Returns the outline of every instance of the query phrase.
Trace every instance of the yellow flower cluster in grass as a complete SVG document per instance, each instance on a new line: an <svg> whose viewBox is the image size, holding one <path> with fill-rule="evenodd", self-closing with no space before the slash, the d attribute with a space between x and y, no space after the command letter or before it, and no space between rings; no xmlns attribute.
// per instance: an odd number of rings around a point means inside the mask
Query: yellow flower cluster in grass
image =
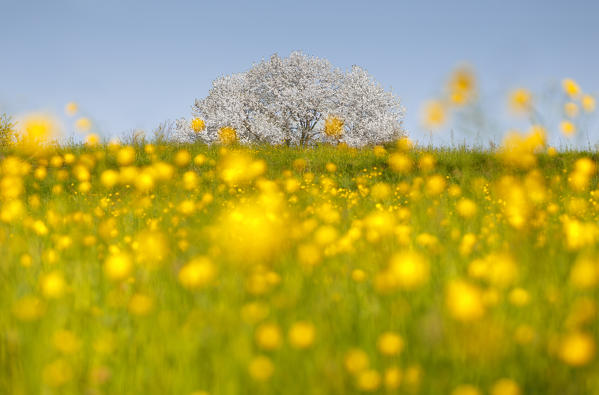
<svg viewBox="0 0 599 395"><path fill-rule="evenodd" d="M559 153L546 150L546 129L535 125L525 133L512 132L497 152L422 149L405 138L393 143L360 149L331 145L302 149L286 147L100 143L74 147L49 146L32 154L14 146L0 156L0 243L2 286L0 359L7 365L0 389L11 388L17 392L52 393L190 393L328 393L515 394L552 392L591 393L596 388L599 267L599 193L596 156L579 152ZM450 86L467 101L474 100L473 81L460 74ZM33 122L33 135L45 135L45 123Z"/></svg>

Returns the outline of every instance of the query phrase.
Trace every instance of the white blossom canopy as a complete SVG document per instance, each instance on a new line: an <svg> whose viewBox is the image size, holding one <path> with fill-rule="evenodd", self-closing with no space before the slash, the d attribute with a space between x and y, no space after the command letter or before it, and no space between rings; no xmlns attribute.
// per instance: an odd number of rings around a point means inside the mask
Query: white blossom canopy
<svg viewBox="0 0 599 395"><path fill-rule="evenodd" d="M202 141L209 143L218 141L218 129L227 126L235 128L239 143L256 143L263 142L273 144L306 145L331 139L324 134L325 119L331 115L343 120L343 133L337 140L352 146L383 143L403 136L402 122L404 111L398 98L385 90L362 68L354 65L347 73L332 67L327 60L308 56L299 52L293 52L285 59L276 55L255 65L249 71L218 78L214 81L207 97L196 101L192 108L192 115L205 121L206 129L200 133L193 132L189 120L179 119L176 123L175 139L183 142Z"/></svg>

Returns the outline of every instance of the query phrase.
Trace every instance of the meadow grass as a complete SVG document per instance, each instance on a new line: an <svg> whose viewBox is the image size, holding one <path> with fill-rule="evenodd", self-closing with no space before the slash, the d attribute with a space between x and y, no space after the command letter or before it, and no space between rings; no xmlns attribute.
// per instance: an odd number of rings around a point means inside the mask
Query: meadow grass
<svg viewBox="0 0 599 395"><path fill-rule="evenodd" d="M599 281L596 152L518 153L515 159L493 152L463 149L412 148L400 141L397 145L358 149L325 145L308 149L264 146L249 147L161 144L76 146L57 148L33 155L10 149L0 153L1 194L0 199L0 394L106 394L405 393L470 395L549 394L599 394L599 366L595 353L599 332L596 313Z"/></svg>

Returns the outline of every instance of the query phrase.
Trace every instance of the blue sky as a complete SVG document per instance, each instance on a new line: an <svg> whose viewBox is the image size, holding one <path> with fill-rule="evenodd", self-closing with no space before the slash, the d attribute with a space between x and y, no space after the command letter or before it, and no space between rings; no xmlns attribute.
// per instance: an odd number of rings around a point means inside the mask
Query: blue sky
<svg viewBox="0 0 599 395"><path fill-rule="evenodd" d="M136 128L150 130L162 121L189 115L193 99L205 96L213 79L220 75L246 70L255 62L274 53L287 56L293 49L328 59L336 66L347 68L354 64L364 67L380 82L400 96L407 111L405 125L412 137L423 141L428 138L419 127L419 109L422 102L438 93L448 73L457 65L466 62L476 68L484 101L494 108L498 118L504 112L503 97L509 89L522 85L538 92L546 90L567 76L576 79L586 92L599 93L599 1L388 1L269 1L235 2L96 0L1 0L0 47L2 51L0 94L0 110L15 114L36 110L45 110L62 114L65 103L74 99L105 136L118 135ZM446 131L433 138L447 142Z"/></svg>

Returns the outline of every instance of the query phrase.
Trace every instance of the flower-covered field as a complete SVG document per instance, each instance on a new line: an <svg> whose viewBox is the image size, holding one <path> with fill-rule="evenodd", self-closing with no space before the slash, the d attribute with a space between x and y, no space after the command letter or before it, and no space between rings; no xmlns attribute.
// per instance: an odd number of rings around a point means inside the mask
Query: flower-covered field
<svg viewBox="0 0 599 395"><path fill-rule="evenodd" d="M306 148L259 146L252 147L161 144L67 146L38 152L5 149L0 156L0 394L211 394L404 393L468 395L565 394L599 394L598 321L599 249L597 154L545 150L542 130L533 128L528 135L512 135L498 152L415 148L405 138L389 145L357 149L341 145Z"/></svg>

